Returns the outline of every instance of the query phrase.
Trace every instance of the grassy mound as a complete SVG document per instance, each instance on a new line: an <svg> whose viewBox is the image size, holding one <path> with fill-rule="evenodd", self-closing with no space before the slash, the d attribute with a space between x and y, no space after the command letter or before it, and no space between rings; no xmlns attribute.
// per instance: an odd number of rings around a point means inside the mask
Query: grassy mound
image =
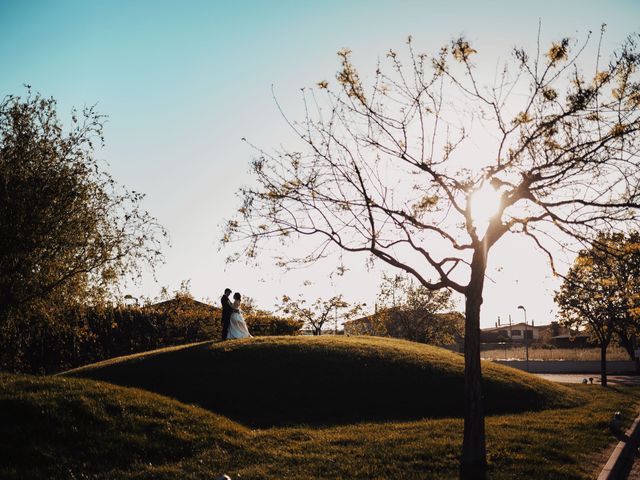
<svg viewBox="0 0 640 480"><path fill-rule="evenodd" d="M405 422L363 423L326 427L303 426L251 430L199 407L191 406L142 390L125 388L91 380L62 377L37 377L0 374L0 478L4 480L45 479L106 479L211 480L225 473L235 480L259 480L267 478L286 478L292 480L367 479L400 478L409 480L426 478L453 479L458 477L458 457L464 421L455 417ZM626 427L634 417L640 394L637 388L602 388L591 385L577 385L569 388L574 395L589 400L577 407L487 417L489 477L495 480L519 478L582 480L593 478L601 458L597 453L616 441L608 429L611 411L621 410Z"/></svg>
<svg viewBox="0 0 640 480"><path fill-rule="evenodd" d="M445 350L400 340L365 337L265 337L219 343L210 342L114 359L68 372L64 375L92 378L124 386L136 387L171 397L186 403L192 403L250 426L305 424L328 424L463 416L463 357ZM518 371L489 363L483 363L483 371L487 414L508 413L576 405L575 394L566 388Z"/></svg>
<svg viewBox="0 0 640 480"><path fill-rule="evenodd" d="M181 471L180 475L169 474L167 478L189 478L188 472L201 467L209 476L219 468L230 465L233 458L246 458L249 433L245 428L226 419L202 409L184 404L146 391L119 387L93 381L58 377L36 377L0 373L0 479L50 478L54 479L127 478L135 471L136 478L163 478L165 473ZM184 471L182 464L187 459L193 465Z"/></svg>

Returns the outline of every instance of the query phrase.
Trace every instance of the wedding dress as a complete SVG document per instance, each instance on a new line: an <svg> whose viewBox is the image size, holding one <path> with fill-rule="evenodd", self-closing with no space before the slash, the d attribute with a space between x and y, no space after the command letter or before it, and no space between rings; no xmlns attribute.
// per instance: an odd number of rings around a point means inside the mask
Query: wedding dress
<svg viewBox="0 0 640 480"><path fill-rule="evenodd" d="M231 315L230 320L227 336L227 339L235 339L251 337L253 336L250 334L245 321L239 309L241 303L237 300L233 302L232 307L234 310Z"/></svg>

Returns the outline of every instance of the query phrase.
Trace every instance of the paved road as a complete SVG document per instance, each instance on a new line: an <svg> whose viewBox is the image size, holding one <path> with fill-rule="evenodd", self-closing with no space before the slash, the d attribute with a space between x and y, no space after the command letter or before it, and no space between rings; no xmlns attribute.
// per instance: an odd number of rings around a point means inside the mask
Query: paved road
<svg viewBox="0 0 640 480"><path fill-rule="evenodd" d="M582 383L585 378L589 383L589 379L593 379L593 384L600 384L600 376L597 374L533 374L541 378L560 383ZM640 386L640 376L634 375L611 375L607 376L609 385L635 385Z"/></svg>

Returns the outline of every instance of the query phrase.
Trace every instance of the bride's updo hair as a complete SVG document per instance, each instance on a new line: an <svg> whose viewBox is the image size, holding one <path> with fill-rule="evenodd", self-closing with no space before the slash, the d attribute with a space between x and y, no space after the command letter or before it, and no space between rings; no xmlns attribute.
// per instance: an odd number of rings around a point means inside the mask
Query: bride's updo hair
<svg viewBox="0 0 640 480"><path fill-rule="evenodd" d="M236 292L233 297L236 300L241 300L241 296L239 292Z"/></svg>

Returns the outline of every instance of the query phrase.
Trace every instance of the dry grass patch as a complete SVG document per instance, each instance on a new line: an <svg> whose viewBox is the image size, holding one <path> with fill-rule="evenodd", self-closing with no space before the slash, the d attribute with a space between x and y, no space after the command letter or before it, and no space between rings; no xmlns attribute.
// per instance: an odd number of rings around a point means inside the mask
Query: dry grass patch
<svg viewBox="0 0 640 480"><path fill-rule="evenodd" d="M600 348L536 348L535 345L529 348L529 356L530 360L555 360L578 361L600 361ZM486 360L524 360L526 356L525 346L520 347L506 348L499 348L488 350L481 352L481 357ZM625 349L613 347L607 350L607 361L629 360L629 356Z"/></svg>

